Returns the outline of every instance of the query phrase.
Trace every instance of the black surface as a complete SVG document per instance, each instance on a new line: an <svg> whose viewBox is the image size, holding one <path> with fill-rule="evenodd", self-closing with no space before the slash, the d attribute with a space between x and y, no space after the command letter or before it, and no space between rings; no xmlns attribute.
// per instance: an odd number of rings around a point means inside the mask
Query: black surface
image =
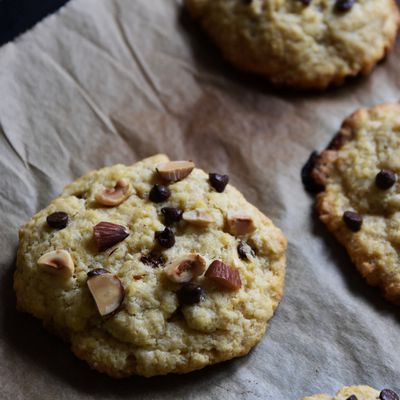
<svg viewBox="0 0 400 400"><path fill-rule="evenodd" d="M12 40L19 35L34 26L38 22L48 15L54 12L70 0L0 0L0 46Z"/></svg>

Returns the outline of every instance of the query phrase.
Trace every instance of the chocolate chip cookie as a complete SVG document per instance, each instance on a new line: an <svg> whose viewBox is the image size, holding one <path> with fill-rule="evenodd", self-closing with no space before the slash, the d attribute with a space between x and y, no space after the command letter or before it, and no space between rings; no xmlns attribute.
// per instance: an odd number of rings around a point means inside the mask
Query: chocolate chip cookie
<svg viewBox="0 0 400 400"><path fill-rule="evenodd" d="M186 5L191 15L200 22L213 40L221 49L225 57L239 68L267 76L274 84L303 89L324 89L328 86L342 84L346 77L369 74L378 61L382 59L394 45L400 22L399 12L395 0L232 0L186 0Z"/></svg>
<svg viewBox="0 0 400 400"><path fill-rule="evenodd" d="M345 120L338 134L321 154L315 158L311 174L315 183L314 187L322 189L316 200L316 208L320 218L328 228L346 248L353 262L369 284L381 287L387 299L400 305L400 185L398 179L400 172L400 103L378 105L368 109L360 109Z"/></svg>
<svg viewBox="0 0 400 400"><path fill-rule="evenodd" d="M279 229L228 183L229 177L212 171L209 176L190 161L170 161L165 155L157 155L130 166L118 165L91 172L66 187L61 195L20 229L20 239L14 283L19 309L32 314L43 321L46 326L71 343L73 352L98 370L116 378L135 374L150 376L171 373L183 373L246 354L261 338L283 294L286 240Z"/></svg>
<svg viewBox="0 0 400 400"><path fill-rule="evenodd" d="M384 389L380 392L368 386L364 385L355 386L345 387L338 391L334 397L324 394L319 394L312 396L303 398L303 400L399 400L398 395L393 391L389 389Z"/></svg>

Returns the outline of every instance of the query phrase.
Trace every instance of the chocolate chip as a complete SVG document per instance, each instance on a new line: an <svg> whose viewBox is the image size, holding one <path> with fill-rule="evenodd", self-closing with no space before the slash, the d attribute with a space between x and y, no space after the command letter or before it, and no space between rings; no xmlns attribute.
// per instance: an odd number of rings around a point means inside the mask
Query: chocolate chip
<svg viewBox="0 0 400 400"><path fill-rule="evenodd" d="M162 247L167 248L171 248L175 243L175 236L173 230L168 227L166 227L163 231L159 231L155 232L155 237L158 242Z"/></svg>
<svg viewBox="0 0 400 400"><path fill-rule="evenodd" d="M88 272L87 275L89 277L91 277L104 274L109 273L109 271L105 269L101 268L96 268L98 269L94 269Z"/></svg>
<svg viewBox="0 0 400 400"><path fill-rule="evenodd" d="M223 175L215 173L209 173L209 180L210 184L216 191L220 193L223 192L229 181L229 176L227 175Z"/></svg>
<svg viewBox="0 0 400 400"><path fill-rule="evenodd" d="M313 151L310 155L307 161L303 167L301 171L301 176L302 182L305 188L305 190L311 193L317 193L323 190L324 188L323 186L315 182L315 181L312 176L312 172L314 168L316 162L318 158L319 157L317 152Z"/></svg>
<svg viewBox="0 0 400 400"><path fill-rule="evenodd" d="M343 220L346 225L350 230L354 232L358 232L361 228L362 223L364 218L360 215L352 211L345 211L343 215Z"/></svg>
<svg viewBox="0 0 400 400"><path fill-rule="evenodd" d="M149 198L152 202L159 203L165 201L169 198L171 194L170 189L166 186L158 184L155 184L151 190L149 194Z"/></svg>
<svg viewBox="0 0 400 400"><path fill-rule="evenodd" d="M399 396L393 391L389 389L383 389L380 394L379 397L380 400L399 400Z"/></svg>
<svg viewBox="0 0 400 400"><path fill-rule="evenodd" d="M345 400L358 400L356 396L354 395L352 395Z"/></svg>
<svg viewBox="0 0 400 400"><path fill-rule="evenodd" d="M397 176L396 175L393 171L385 169L383 169L376 175L375 182L376 185L379 189L386 190L390 188L395 184L397 180Z"/></svg>
<svg viewBox="0 0 400 400"><path fill-rule="evenodd" d="M307 6L308 5L311 3L311 0L299 0L300 2Z"/></svg>
<svg viewBox="0 0 400 400"><path fill-rule="evenodd" d="M202 288L198 285L194 283L185 283L177 292L178 300L181 305L190 305L198 303L204 298L204 292Z"/></svg>
<svg viewBox="0 0 400 400"><path fill-rule="evenodd" d="M252 257L254 257L256 256L254 251L251 247L250 245L243 241L240 241L237 248L238 254L241 259L245 259L247 260Z"/></svg>
<svg viewBox="0 0 400 400"><path fill-rule="evenodd" d="M179 222L182 218L183 211L180 209L176 207L163 207L161 210L162 215L163 213L164 219L164 223L167 225L171 225L176 222Z"/></svg>
<svg viewBox="0 0 400 400"><path fill-rule="evenodd" d="M68 223L69 217L67 216L69 215L64 212L58 211L60 212L55 212L49 215L48 215L46 220L48 225L53 228L58 229L62 229L66 227Z"/></svg>
<svg viewBox="0 0 400 400"><path fill-rule="evenodd" d="M165 261L165 259L162 255L158 255L154 253L149 253L149 254L141 256L140 261L146 265L148 265L152 267L152 268L156 268L164 265Z"/></svg>
<svg viewBox="0 0 400 400"><path fill-rule="evenodd" d="M353 6L355 4L356 0L336 0L336 2L335 6L336 10L342 12L346 12L350 10Z"/></svg>

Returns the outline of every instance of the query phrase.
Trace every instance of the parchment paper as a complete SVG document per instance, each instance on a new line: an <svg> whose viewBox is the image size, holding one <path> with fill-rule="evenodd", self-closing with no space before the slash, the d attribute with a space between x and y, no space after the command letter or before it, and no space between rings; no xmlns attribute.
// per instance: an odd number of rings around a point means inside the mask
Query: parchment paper
<svg viewBox="0 0 400 400"><path fill-rule="evenodd" d="M295 399L321 391L332 393L344 385L365 383L380 389L387 386L400 391L399 311L363 282L343 250L313 215L311 197L304 192L300 180L300 169L312 149L324 147L347 115L357 108L400 99L400 47L367 79L356 80L342 88L318 95L294 94L272 89L263 79L237 72L224 61L199 28L183 13L181 1L151 0L72 0L68 5L16 41L0 48L0 221L1 225L0 258L1 273L0 340L0 398L16 400L92 399ZM273 219L289 238L286 294L263 340L248 356L183 376L171 376L151 379L137 378L115 381L93 371L72 355L67 344L47 333L35 318L16 313L12 282L19 226L58 194L66 184L90 170L120 162L129 164L158 152L165 152L175 159L190 158L207 171L229 173L232 181L249 200Z"/></svg>

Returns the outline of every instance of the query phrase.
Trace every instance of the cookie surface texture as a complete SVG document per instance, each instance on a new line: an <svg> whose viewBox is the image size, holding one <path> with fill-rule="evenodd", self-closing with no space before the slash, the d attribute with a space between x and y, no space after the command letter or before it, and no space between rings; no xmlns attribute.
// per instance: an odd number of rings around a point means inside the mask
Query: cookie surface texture
<svg viewBox="0 0 400 400"><path fill-rule="evenodd" d="M318 158L312 173L314 180L325 188L317 195L316 208L320 218L328 228L345 247L356 267L371 285L378 286L383 290L385 297L396 304L400 304L400 185L398 179L400 172L400 104L384 104L368 109L360 109L344 121L341 130L328 147Z"/></svg>
<svg viewBox="0 0 400 400"><path fill-rule="evenodd" d="M345 387L337 392L336 396L332 396L325 394L319 394L312 396L306 397L302 400L378 400L379 398L380 392L368 386L364 385L355 386Z"/></svg>
<svg viewBox="0 0 400 400"><path fill-rule="evenodd" d="M18 308L41 319L47 327L71 343L72 351L92 367L113 377L122 377L134 374L149 376L171 373L184 373L245 354L260 340L283 294L286 240L279 229L229 184L219 193L210 184L208 174L192 166L191 162L171 164L165 155L156 155L130 166L117 165L91 172L66 187L61 195L20 229L20 239L14 283ZM153 201L149 200L149 192L153 193ZM173 263L179 260L179 268Z"/></svg>
<svg viewBox="0 0 400 400"><path fill-rule="evenodd" d="M240 69L264 75L276 84L301 89L309 89L322 90L331 85L341 85L346 77L369 74L378 61L382 59L394 45L400 22L399 13L395 0L238 0L186 0L186 5L191 15L198 20L212 39L222 51L225 57Z"/></svg>

